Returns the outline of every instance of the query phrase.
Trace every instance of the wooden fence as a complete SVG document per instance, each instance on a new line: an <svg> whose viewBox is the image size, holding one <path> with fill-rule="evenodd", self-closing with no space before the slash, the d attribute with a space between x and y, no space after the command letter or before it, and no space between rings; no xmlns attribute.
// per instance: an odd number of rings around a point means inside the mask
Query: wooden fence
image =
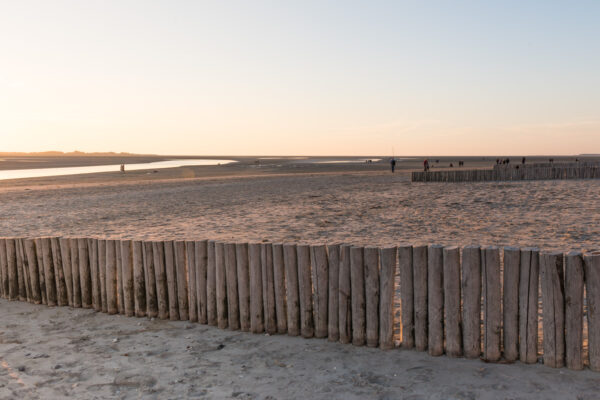
<svg viewBox="0 0 600 400"><path fill-rule="evenodd" d="M421 171L412 172L412 182L468 182L501 181L544 180L587 179L600 179L600 163L588 162L590 163L558 163L514 165L495 165L493 169L465 170Z"/></svg>
<svg viewBox="0 0 600 400"><path fill-rule="evenodd" d="M298 335L386 349L397 347L427 351L433 356L480 358L489 361L536 363L541 352L545 365L581 369L585 366L600 372L600 252L580 253L541 252L536 248L491 247L467 246L463 248L438 246L360 247L345 244L321 245L257 243L233 243L209 240L191 241L151 241L45 237L41 238L0 238L0 295L8 299L48 305L90 308L110 314L177 320L188 320L221 328L259 333ZM540 308L543 316L540 333L538 328ZM538 351L538 343L543 343L543 351Z"/></svg>

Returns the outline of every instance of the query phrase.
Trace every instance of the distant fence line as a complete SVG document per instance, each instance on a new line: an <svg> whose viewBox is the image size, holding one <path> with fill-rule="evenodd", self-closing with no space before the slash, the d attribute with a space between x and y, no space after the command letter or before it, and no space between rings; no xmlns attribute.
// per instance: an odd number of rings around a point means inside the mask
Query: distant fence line
<svg viewBox="0 0 600 400"><path fill-rule="evenodd" d="M398 346L428 352L433 356L480 358L490 362L519 360L524 363L537 363L539 306L543 314L543 363L549 366L580 370L587 364L593 371L600 371L600 252L582 253L541 252L535 248L495 247L422 245L379 248L347 245L321 245L254 243L234 243L208 240L192 241L153 241L45 237L41 238L0 238L0 295L5 298L39 304L90 308L110 314L177 320L188 320L232 330L319 338L386 349ZM394 338L394 317L398 315L401 334ZM538 302L538 283L541 287L541 306ZM584 319L588 325L586 350Z"/></svg>
<svg viewBox="0 0 600 400"><path fill-rule="evenodd" d="M544 180L585 179L600 179L600 163L596 162L581 163L554 163L532 164L508 164L494 165L494 169L462 170L426 171L418 171L412 172L412 182L468 182L501 181Z"/></svg>

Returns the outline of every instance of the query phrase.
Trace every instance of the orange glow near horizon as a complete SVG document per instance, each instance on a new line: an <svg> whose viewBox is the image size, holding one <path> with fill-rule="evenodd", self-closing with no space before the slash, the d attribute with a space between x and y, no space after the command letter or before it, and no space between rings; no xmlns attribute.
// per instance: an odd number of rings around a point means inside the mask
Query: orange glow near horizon
<svg viewBox="0 0 600 400"><path fill-rule="evenodd" d="M502 155L571 155L600 152L600 50L597 39L600 32L593 10L582 11L568 5L552 7L484 5L476 7L441 2L434 8L412 4L346 5L342 7L309 1L299 6L258 2L237 4L173 3L164 1L92 2L31 0L0 5L2 61L0 65L0 152L72 151L183 155ZM555 19L568 17L577 23L557 24Z"/></svg>

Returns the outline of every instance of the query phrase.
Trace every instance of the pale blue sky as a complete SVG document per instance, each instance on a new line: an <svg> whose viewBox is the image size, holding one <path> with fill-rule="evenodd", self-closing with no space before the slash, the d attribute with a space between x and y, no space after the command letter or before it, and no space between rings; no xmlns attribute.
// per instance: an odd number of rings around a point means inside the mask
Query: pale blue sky
<svg viewBox="0 0 600 400"><path fill-rule="evenodd" d="M176 154L360 154L389 155L394 147L395 154L555 154L600 153L600 1L409 1L299 1L0 1L0 151L76 150Z"/></svg>

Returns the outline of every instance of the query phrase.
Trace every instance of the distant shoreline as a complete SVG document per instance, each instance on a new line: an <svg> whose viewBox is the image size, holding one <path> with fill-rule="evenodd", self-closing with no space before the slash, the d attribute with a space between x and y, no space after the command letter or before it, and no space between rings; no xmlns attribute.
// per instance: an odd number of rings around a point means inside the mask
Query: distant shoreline
<svg viewBox="0 0 600 400"><path fill-rule="evenodd" d="M600 153L590 153L566 155L541 154L531 155L521 154L479 155L388 155L322 155L299 154L293 155L266 155L262 154L248 155L221 154L217 155L206 155L198 154L190 155L148 154L124 152L89 152L73 151L69 152L55 151L44 151L42 152L0 152L0 157L143 157L174 158L207 158L211 159L215 158L232 157L243 159L257 158L262 159L282 159L305 158L340 158L338 159L349 158L412 158L412 159L423 158L457 159L460 158L470 159L507 158L518 158L527 157L536 158L553 157L557 159L561 159L577 157L600 157Z"/></svg>

